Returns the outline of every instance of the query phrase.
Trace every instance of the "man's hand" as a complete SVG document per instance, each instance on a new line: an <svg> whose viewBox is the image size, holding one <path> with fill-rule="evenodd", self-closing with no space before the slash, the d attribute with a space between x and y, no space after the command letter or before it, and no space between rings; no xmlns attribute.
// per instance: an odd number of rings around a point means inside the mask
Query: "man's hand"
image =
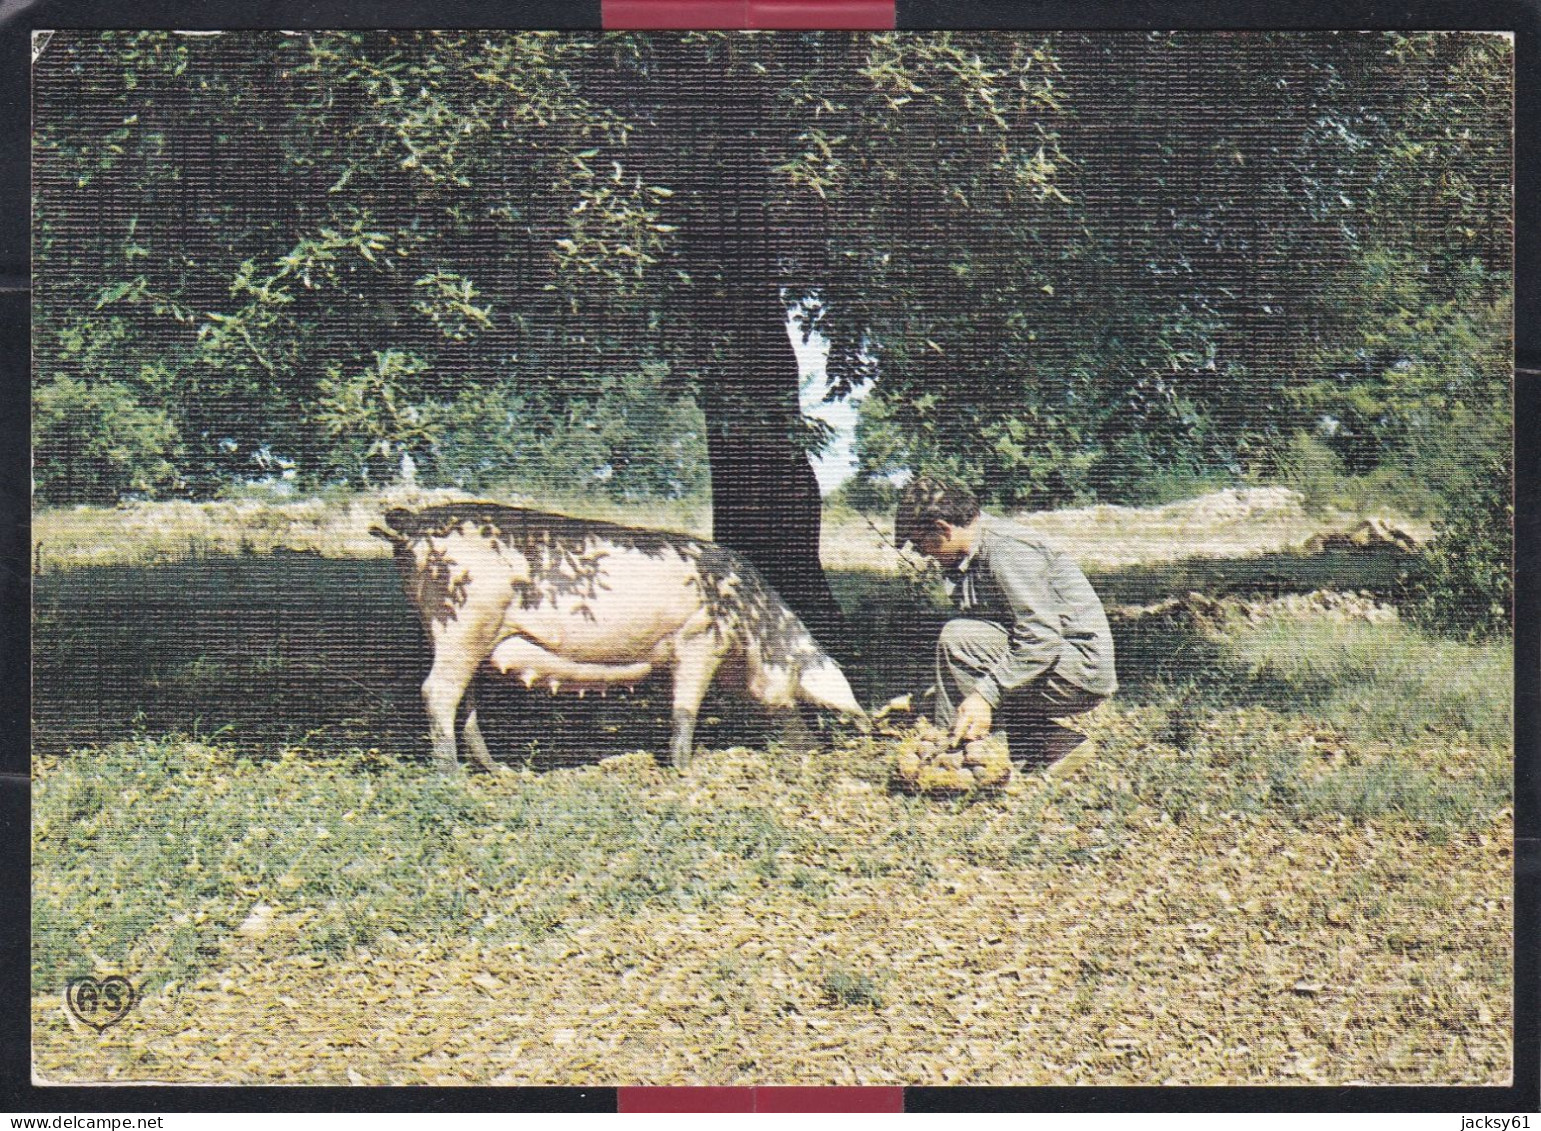
<svg viewBox="0 0 1541 1131"><path fill-rule="evenodd" d="M985 699L976 693L970 693L959 706L949 742L954 746L984 737L990 733L993 720L993 709Z"/></svg>

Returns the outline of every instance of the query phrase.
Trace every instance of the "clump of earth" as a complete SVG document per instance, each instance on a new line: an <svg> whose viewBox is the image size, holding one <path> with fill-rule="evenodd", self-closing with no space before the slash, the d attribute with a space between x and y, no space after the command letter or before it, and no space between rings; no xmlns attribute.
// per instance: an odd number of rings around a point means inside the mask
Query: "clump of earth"
<svg viewBox="0 0 1541 1131"><path fill-rule="evenodd" d="M1013 770L1005 737L997 733L958 746L951 743L946 732L928 720L921 719L899 741L894 769L894 782L905 790L926 794L953 794L1005 787L1011 779Z"/></svg>

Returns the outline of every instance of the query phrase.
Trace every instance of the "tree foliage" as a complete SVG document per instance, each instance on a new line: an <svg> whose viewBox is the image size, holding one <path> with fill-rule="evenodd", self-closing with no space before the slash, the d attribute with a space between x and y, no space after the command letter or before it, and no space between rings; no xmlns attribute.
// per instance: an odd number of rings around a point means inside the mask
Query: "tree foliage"
<svg viewBox="0 0 1541 1131"><path fill-rule="evenodd" d="M597 34L432 32L177 33L59 31L36 65L37 489L49 501L213 490L277 470L314 482L379 483L412 466L423 479L475 487L540 480L627 496L713 494L717 536L762 563L780 588L817 574L818 499L805 454L823 439L802 417L786 320L829 341L829 394L865 391L858 443L866 482L903 470L944 470L1013 505L1150 498L1170 479L1278 475L1307 437L1352 474L1397 473L1429 482L1448 516L1508 486L1512 43L1470 34ZM1493 508L1474 507L1487 548L1504 543ZM791 599L805 611L828 594L816 584Z"/></svg>
<svg viewBox="0 0 1541 1131"><path fill-rule="evenodd" d="M621 144L626 126L571 85L605 46L589 38L534 33L514 38L424 34L239 34L187 39L161 32L56 37L39 66L39 382L125 380L147 356L167 370L157 388L127 378L127 390L174 422L179 442L179 484L198 493L267 469L276 455L308 476L379 482L409 453L430 474L485 486L515 469L489 467L466 450L486 435L477 409L510 398L535 407L528 419L589 438L607 413L669 413L670 404L616 407L607 402L629 391L678 403L680 389L663 392L609 352L629 327L575 329L575 291L623 293L635 273L593 249L632 246L646 253L661 238L645 187L595 182L592 144ZM555 476L589 475L609 466L612 490L645 493L680 478L625 474L638 460L585 443L589 466L518 467ZM688 421L676 434L699 457L700 421Z"/></svg>
<svg viewBox="0 0 1541 1131"><path fill-rule="evenodd" d="M1021 300L1013 354L997 367L975 359L910 380L887 371L864 419L864 455L872 474L923 463L954 470L1004 500L1042 504L1100 498L1136 500L1164 474L1272 472L1295 431L1331 430L1331 444L1355 471L1407 456L1428 436L1431 408L1443 395L1485 412L1500 409L1509 384L1504 300L1509 288L1509 43L1499 36L1057 36L1058 98L1066 108L1056 185L1072 201L1068 216L1034 226L1030 257L1044 280L1031 301ZM984 400L961 394L975 380L998 391Z"/></svg>

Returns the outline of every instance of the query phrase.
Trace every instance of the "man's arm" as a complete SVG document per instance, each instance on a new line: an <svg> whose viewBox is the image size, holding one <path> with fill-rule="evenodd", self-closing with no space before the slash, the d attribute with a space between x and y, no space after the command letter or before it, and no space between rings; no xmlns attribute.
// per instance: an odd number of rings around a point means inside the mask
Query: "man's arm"
<svg viewBox="0 0 1541 1131"><path fill-rule="evenodd" d="M991 549L987 568L1010 604L1013 617L1010 633L1010 653L994 670L976 683L974 690L993 708L999 707L1002 696L1033 681L1050 669L1061 654L1064 644L1055 610L1058 604L1049 583L1050 564L1044 551L1035 546L1007 538L1000 538Z"/></svg>

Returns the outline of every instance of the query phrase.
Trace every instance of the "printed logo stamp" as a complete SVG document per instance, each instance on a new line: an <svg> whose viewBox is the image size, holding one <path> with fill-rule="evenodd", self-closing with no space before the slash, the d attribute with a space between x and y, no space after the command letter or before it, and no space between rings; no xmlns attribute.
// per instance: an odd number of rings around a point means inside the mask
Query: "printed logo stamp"
<svg viewBox="0 0 1541 1131"><path fill-rule="evenodd" d="M112 975L102 979L87 976L71 979L66 986L65 1001L70 1011L78 1020L101 1031L121 1021L137 1001L137 990L123 975Z"/></svg>

